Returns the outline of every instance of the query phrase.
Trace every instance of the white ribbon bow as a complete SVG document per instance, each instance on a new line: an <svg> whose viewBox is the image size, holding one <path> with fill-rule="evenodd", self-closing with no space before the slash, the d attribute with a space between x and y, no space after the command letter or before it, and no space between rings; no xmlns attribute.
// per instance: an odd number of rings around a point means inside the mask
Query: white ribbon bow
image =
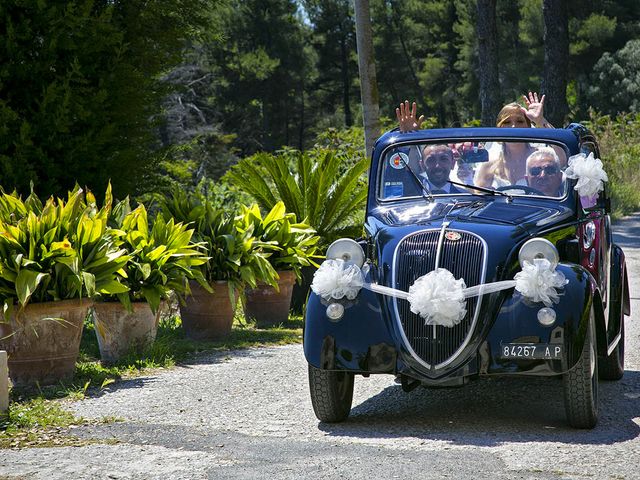
<svg viewBox="0 0 640 480"><path fill-rule="evenodd" d="M445 269L439 268L420 277L410 286L408 292L380 285L365 282L363 272L358 266L346 263L341 259L331 259L323 262L315 274L311 287L312 291L327 301L344 298L355 299L362 287L377 293L407 300L411 311L421 316L427 325L439 325L451 328L461 322L466 314L466 298L482 295L513 288L531 301L544 303L548 308L559 301L558 290L569 282L562 273L557 271L547 259L534 259L533 263L525 262L522 271L518 272L512 280L489 283L467 288L463 279L455 279L452 273Z"/></svg>
<svg viewBox="0 0 640 480"><path fill-rule="evenodd" d="M592 197L596 195L604 189L604 182L608 181L608 177L603 168L603 164L600 159L596 159L591 152L587 157L582 153L570 157L568 161L568 166L565 172L565 177L578 180L574 188L581 197Z"/></svg>

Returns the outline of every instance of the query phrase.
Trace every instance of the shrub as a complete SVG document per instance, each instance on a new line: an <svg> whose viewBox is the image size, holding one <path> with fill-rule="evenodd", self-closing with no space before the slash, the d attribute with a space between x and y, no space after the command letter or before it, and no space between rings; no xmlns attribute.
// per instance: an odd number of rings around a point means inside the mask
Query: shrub
<svg viewBox="0 0 640 480"><path fill-rule="evenodd" d="M640 207L640 191L637 186L640 185L640 114L621 114L614 118L607 115L603 116L591 111L589 121L585 123L595 135L599 142L602 157L609 180L609 185L612 200L613 216L617 217L637 211Z"/></svg>

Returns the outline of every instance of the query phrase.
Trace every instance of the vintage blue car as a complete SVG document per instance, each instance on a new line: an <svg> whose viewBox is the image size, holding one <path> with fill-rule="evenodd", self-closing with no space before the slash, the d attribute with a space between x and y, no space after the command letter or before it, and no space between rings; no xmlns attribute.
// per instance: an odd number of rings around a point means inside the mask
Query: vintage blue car
<svg viewBox="0 0 640 480"><path fill-rule="evenodd" d="M393 374L402 388L460 386L481 375L562 376L568 424L578 428L593 428L598 418L598 379L619 380L624 374L624 316L631 312L624 253L612 240L605 164L601 162L596 138L582 125L573 124L563 129L509 128L465 128L422 130L408 133L388 132L377 141L372 155L363 239L339 239L327 250L327 258L315 275L305 314L304 341L312 404L319 421L342 422L350 413L355 375Z"/></svg>

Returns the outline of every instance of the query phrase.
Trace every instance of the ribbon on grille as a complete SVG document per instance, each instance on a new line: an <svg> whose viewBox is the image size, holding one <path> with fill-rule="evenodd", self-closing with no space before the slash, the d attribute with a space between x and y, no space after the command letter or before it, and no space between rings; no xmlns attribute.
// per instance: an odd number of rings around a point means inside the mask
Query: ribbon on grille
<svg viewBox="0 0 640 480"><path fill-rule="evenodd" d="M311 287L312 291L328 302L332 299L338 300L343 298L354 299L362 288L381 294L409 301L411 311L422 317L427 325L437 325L452 327L458 324L466 314L465 299L513 288L531 301L544 303L548 307L560 300L558 290L568 283L562 272L556 271L554 266L546 259L535 259L533 264L526 261L522 270L515 275L514 280L487 283L467 288L463 279L455 279L452 273L445 269L439 268L420 277L410 286L408 292L365 281L365 274L357 265L345 263L342 259L330 259L323 262L315 274Z"/></svg>

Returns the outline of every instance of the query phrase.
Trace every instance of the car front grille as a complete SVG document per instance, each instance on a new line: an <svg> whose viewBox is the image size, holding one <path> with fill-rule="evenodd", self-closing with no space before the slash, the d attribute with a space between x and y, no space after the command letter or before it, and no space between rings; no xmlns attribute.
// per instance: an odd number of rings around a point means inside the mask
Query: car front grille
<svg viewBox="0 0 640 480"><path fill-rule="evenodd" d="M417 278L433 270L437 267L449 270L456 279L463 278L467 287L478 285L484 281L485 259L485 251L484 242L477 236L468 232L441 229L420 232L411 235L402 240L398 246L396 252L394 279L395 288L407 291ZM445 367L457 357L468 341L476 324L481 297L473 297L466 300L467 314L460 323L452 328L440 326L426 325L424 319L411 311L408 300L398 299L394 300L398 318L404 335L405 342L419 362L431 371ZM446 238L445 232L456 232L459 236L453 234L454 240ZM436 254L439 242L442 242L438 259Z"/></svg>

